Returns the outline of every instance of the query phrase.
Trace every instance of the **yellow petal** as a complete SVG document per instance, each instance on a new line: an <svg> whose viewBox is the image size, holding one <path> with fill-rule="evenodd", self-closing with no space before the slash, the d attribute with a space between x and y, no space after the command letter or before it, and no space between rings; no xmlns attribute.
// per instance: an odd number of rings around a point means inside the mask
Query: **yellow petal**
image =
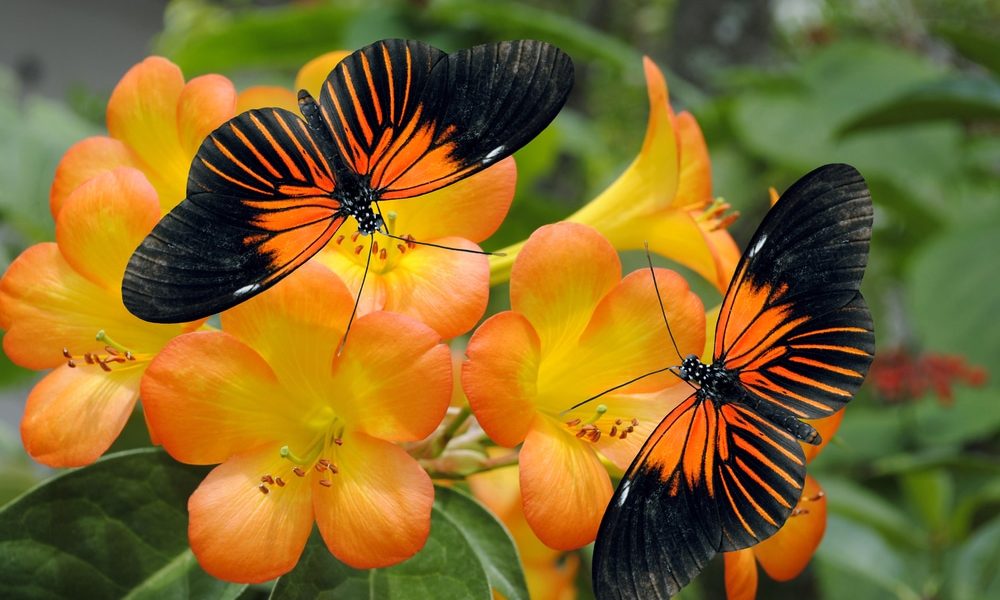
<svg viewBox="0 0 1000 600"><path fill-rule="evenodd" d="M296 77L294 85L295 91L305 89L318 101L320 97L322 85L335 66L352 53L348 51L336 50L321 55L307 62L299 71Z"/></svg>
<svg viewBox="0 0 1000 600"><path fill-rule="evenodd" d="M314 508L320 532L329 549L338 559L355 568L361 569L378 568L398 563L410 557L422 548L429 534L431 510L434 497L433 485L428 475L412 457L395 445L358 433L344 436L343 445L338 447L332 460L339 470L337 474L329 476L331 487L324 487L314 480Z"/></svg>
<svg viewBox="0 0 1000 600"><path fill-rule="evenodd" d="M186 156L193 157L207 136L218 127L235 115L235 111L237 95L234 87L230 80L220 75L210 74L194 78L185 85L180 95L176 109L178 134L182 150Z"/></svg>
<svg viewBox="0 0 1000 600"><path fill-rule="evenodd" d="M70 147L57 166L50 192L50 208L53 218L57 218L66 197L83 183L96 175L122 166L138 168L139 165L126 145L118 140L103 136L95 136L84 139Z"/></svg>
<svg viewBox="0 0 1000 600"><path fill-rule="evenodd" d="M274 447L264 446L233 457L214 469L194 492L189 501L189 537L191 548L202 567L213 576L228 581L244 583L256 583L269 580L288 572L296 565L312 529L313 517L309 479L288 474L289 462L281 458ZM271 486L268 493L262 493L259 487L263 475L279 476L285 472L284 486Z"/></svg>
<svg viewBox="0 0 1000 600"><path fill-rule="evenodd" d="M294 113L298 113L298 103L296 95L293 91L279 86L254 86L244 90L238 94L237 99L235 113L240 114L249 110L271 107L283 108Z"/></svg>

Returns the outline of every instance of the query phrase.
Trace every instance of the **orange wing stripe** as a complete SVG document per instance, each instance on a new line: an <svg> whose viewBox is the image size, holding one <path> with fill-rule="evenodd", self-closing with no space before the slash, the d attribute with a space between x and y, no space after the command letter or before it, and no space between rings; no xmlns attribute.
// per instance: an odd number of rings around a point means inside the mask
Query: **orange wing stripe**
<svg viewBox="0 0 1000 600"><path fill-rule="evenodd" d="M721 481L728 500L731 507L744 528L751 536L756 537L756 535L743 516L738 504L732 494L724 476L719 480Z"/></svg>
<svg viewBox="0 0 1000 600"><path fill-rule="evenodd" d="M737 457L735 463L752 479L773 497L774 499L787 508L791 508L791 506L786 499L769 485L752 469L743 461Z"/></svg>
<svg viewBox="0 0 1000 600"><path fill-rule="evenodd" d="M281 176L277 170L250 141L242 131L233 124L232 123L231 129L244 145L253 153L255 157L268 171L274 178L280 178Z"/></svg>
<svg viewBox="0 0 1000 600"><path fill-rule="evenodd" d="M211 163L203 159L199 158L202 163L215 174L229 182L246 189L263 195L273 195L273 191L259 189L236 179L226 174L220 170Z"/></svg>
<svg viewBox="0 0 1000 600"><path fill-rule="evenodd" d="M858 378L863 378L863 375L857 371L840 367L819 361L797 356L793 356L789 358L789 361L803 364L826 370L847 376Z"/></svg>
<svg viewBox="0 0 1000 600"><path fill-rule="evenodd" d="M867 333L866 329L859 327L835 327L831 328L820 329L806 332L793 336L789 338L790 341L816 335L821 335L833 333Z"/></svg>
<svg viewBox="0 0 1000 600"><path fill-rule="evenodd" d="M250 118L255 125L272 147L275 152L279 155L291 174L297 179L302 180L306 180L302 173L295 164L291 157L272 135L270 131L266 128L254 114L250 112Z"/></svg>
<svg viewBox="0 0 1000 600"><path fill-rule="evenodd" d="M779 366L769 369L769 371L797 382L817 388L839 396L851 398L851 393L838 387L832 386ZM818 404L818 406L827 407L822 404Z"/></svg>
<svg viewBox="0 0 1000 600"><path fill-rule="evenodd" d="M797 487L798 485L794 478L772 461L764 454L744 440L735 435L734 440L737 446L753 455L757 459L784 479L790 484ZM736 458L738 462L741 460Z"/></svg>
<svg viewBox="0 0 1000 600"><path fill-rule="evenodd" d="M790 344L790 348L812 350L820 350L837 351L849 354L864 356L869 356L869 353L861 349L848 346L825 345L821 344Z"/></svg>
<svg viewBox="0 0 1000 600"><path fill-rule="evenodd" d="M741 483L733 470L729 465L725 465L725 468L728 472L736 485L750 504L756 510L758 514L773 526L777 526L777 523L773 519L754 499ZM747 530L756 537L752 530Z"/></svg>
<svg viewBox="0 0 1000 600"><path fill-rule="evenodd" d="M212 142L220 151L223 155L244 172L265 185L270 187L272 183L248 167L242 162L224 145L216 138L212 137Z"/></svg>

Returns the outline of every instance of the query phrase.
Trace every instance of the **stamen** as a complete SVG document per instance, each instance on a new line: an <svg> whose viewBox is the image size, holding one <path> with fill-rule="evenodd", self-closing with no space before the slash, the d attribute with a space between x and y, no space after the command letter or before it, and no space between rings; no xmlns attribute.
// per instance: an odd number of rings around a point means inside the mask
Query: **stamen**
<svg viewBox="0 0 1000 600"><path fill-rule="evenodd" d="M264 483L270 484L274 484L274 480L271 475L265 475L261 477L261 482Z"/></svg>
<svg viewBox="0 0 1000 600"><path fill-rule="evenodd" d="M332 483L330 480L324 479L319 479L319 484L323 486L328 488L332 487Z"/></svg>
<svg viewBox="0 0 1000 600"><path fill-rule="evenodd" d="M285 482L280 478L282 477L275 477L274 480L275 484L279 486L279 487L283 487L285 486Z"/></svg>
<svg viewBox="0 0 1000 600"><path fill-rule="evenodd" d="M258 490L259 488L260 492L266 495L269 493L269 488L264 484L262 483L258 485Z"/></svg>
<svg viewBox="0 0 1000 600"><path fill-rule="evenodd" d="M379 254L379 247L377 241L373 240L372 243L372 252L376 254Z"/></svg>
<svg viewBox="0 0 1000 600"><path fill-rule="evenodd" d="M401 243L396 245L397 248L401 254L405 254L407 247L403 244Z"/></svg>
<svg viewBox="0 0 1000 600"><path fill-rule="evenodd" d="M351 241L355 243L360 235L360 231L356 231L355 233L351 235Z"/></svg>
<svg viewBox="0 0 1000 600"><path fill-rule="evenodd" d="M613 437L612 438L616 436L618 431L616 425L612 425L612 426L609 431L609 436Z"/></svg>
<svg viewBox="0 0 1000 600"><path fill-rule="evenodd" d="M77 366L74 360L72 359L68 359L67 364L67 366L71 368L75 368Z"/></svg>
<svg viewBox="0 0 1000 600"><path fill-rule="evenodd" d="M70 359L72 359L72 355L66 347L62 347L62 354L65 358Z"/></svg>
<svg viewBox="0 0 1000 600"><path fill-rule="evenodd" d="M574 419L566 422L566 426L571 427L575 427L580 424L581 424L582 420L583 419L577 418Z"/></svg>
<svg viewBox="0 0 1000 600"><path fill-rule="evenodd" d="M339 246L344 241L345 237L345 235L341 234L335 239L335 241Z"/></svg>
<svg viewBox="0 0 1000 600"><path fill-rule="evenodd" d="M292 470L295 475L299 477L304 477L305 475L305 471L301 468L297 466L292 468Z"/></svg>
<svg viewBox="0 0 1000 600"><path fill-rule="evenodd" d="M354 250L354 252L356 255L360 255L364 247L363 245L357 245Z"/></svg>

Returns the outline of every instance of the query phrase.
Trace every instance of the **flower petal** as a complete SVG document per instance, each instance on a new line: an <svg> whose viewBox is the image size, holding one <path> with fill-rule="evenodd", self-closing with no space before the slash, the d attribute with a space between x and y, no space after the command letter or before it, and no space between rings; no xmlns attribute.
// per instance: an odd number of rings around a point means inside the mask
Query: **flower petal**
<svg viewBox="0 0 1000 600"><path fill-rule="evenodd" d="M230 80L220 75L210 74L194 78L185 85L180 95L176 109L178 133L181 147L186 156L193 157L207 136L214 130L235 115L237 96L235 88Z"/></svg>
<svg viewBox="0 0 1000 600"><path fill-rule="evenodd" d="M272 370L256 352L226 332L196 332L173 339L151 363L142 382L142 397L149 424L166 450L179 461L191 464L210 464L222 462L235 454L265 442L274 442L275 447L292 443L301 435L303 428L298 417L312 407L281 388Z"/></svg>
<svg viewBox="0 0 1000 600"><path fill-rule="evenodd" d="M540 342L531 324L519 313L506 311L489 318L475 331L466 348L467 360L462 367L462 386L477 419L489 437L502 446L513 447L523 441L534 419L537 378L540 359Z"/></svg>
<svg viewBox="0 0 1000 600"><path fill-rule="evenodd" d="M309 479L292 476L283 479L285 486L271 486L269 493L261 493L261 475L287 470L288 461L281 458L273 447L266 446L233 457L211 471L189 499L189 537L192 550L203 568L214 576L227 581L250 583L263 582L290 571L298 561L312 528L313 515Z"/></svg>
<svg viewBox="0 0 1000 600"><path fill-rule="evenodd" d="M454 237L480 242L494 233L507 215L515 192L517 173L514 159L509 157L476 174L416 199L396 202L385 202L380 205L385 213L391 211L397 213L393 231L400 235L412 234L418 241L431 241L437 238Z"/></svg>
<svg viewBox="0 0 1000 600"><path fill-rule="evenodd" d="M298 72L294 83L294 90L300 90L305 89L318 101L323 83L334 68L352 52L341 50L335 50L321 55L307 62Z"/></svg>
<svg viewBox="0 0 1000 600"><path fill-rule="evenodd" d="M737 551L724 553L726 600L754 600L756 596L758 577L757 569L753 549L749 548Z"/></svg>
<svg viewBox="0 0 1000 600"><path fill-rule="evenodd" d="M525 316L535 329L547 355L557 354L574 345L585 328L594 309L602 297L621 280L621 268L617 253L608 241L590 227L568 223L557 223L541 227L532 234L513 266L510 286L511 308Z"/></svg>
<svg viewBox="0 0 1000 600"><path fill-rule="evenodd" d="M394 441L416 441L432 433L444 417L453 391L451 352L432 329L414 319L394 313L378 312L356 319L341 355L333 363L333 386L337 391L337 397L331 400L338 415L360 431L382 439Z"/></svg>
<svg viewBox="0 0 1000 600"><path fill-rule="evenodd" d="M712 188L711 169L708 150L701 130L693 115L685 111L673 116L673 124L680 147L680 171L678 179L678 186L673 205L681 209L706 206L712 199Z"/></svg>
<svg viewBox="0 0 1000 600"><path fill-rule="evenodd" d="M621 395L611 394L601 399L609 411L594 423L604 434L594 445L595 449L617 467L623 471L629 466L644 442L668 413L692 393L691 387L678 383L654 393ZM623 427L627 428L633 418L638 422L633 432L627 435L625 439L621 438ZM617 436L610 436L612 425L616 426ZM621 419L623 424L615 425L617 419Z"/></svg>
<svg viewBox="0 0 1000 600"><path fill-rule="evenodd" d="M240 92L237 97L235 113L240 114L249 110L270 107L284 108L294 113L298 113L298 103L296 95L293 91L279 86L265 86L253 86Z"/></svg>
<svg viewBox="0 0 1000 600"><path fill-rule="evenodd" d="M415 460L399 447L360 433L348 434L336 452L333 460L340 472L332 477L332 487L323 487L314 477L314 507L319 530L330 551L340 560L355 568L364 569L382 567L398 563L410 557L422 548L429 534L434 491L430 478Z"/></svg>
<svg viewBox="0 0 1000 600"><path fill-rule="evenodd" d="M93 365L81 365L75 368L63 365L50 373L35 386L29 395L21 425L21 434L26 451L37 461L52 467L72 467L90 464L109 448L123 428L133 410L139 391L139 383L143 369L139 366L106 372Z"/></svg>
<svg viewBox="0 0 1000 600"><path fill-rule="evenodd" d="M159 220L160 212L156 192L140 171L124 167L98 175L77 188L66 200L56 222L56 237L61 253L77 272L116 295L120 289L126 266L132 253Z"/></svg>
<svg viewBox="0 0 1000 600"><path fill-rule="evenodd" d="M50 208L53 218L57 218L66 197L83 183L98 174L121 166L139 168L127 146L120 141L106 136L93 136L80 141L69 148L58 164L50 191Z"/></svg>
<svg viewBox="0 0 1000 600"><path fill-rule="evenodd" d="M774 580L785 581L793 579L805 569L822 540L826 525L826 499L820 486L814 478L807 474L802 495L797 507L801 512L792 515L773 536L753 547L753 551L765 572Z"/></svg>
<svg viewBox="0 0 1000 600"><path fill-rule="evenodd" d="M830 416L819 419L807 421L816 429L821 437L821 442L817 445L806 444L802 443L802 445L807 463L812 461L826 446L834 436L842 421L844 414L844 410L840 410Z"/></svg>
<svg viewBox="0 0 1000 600"><path fill-rule="evenodd" d="M550 547L563 550L575 549L591 542L595 539L603 513L613 494L609 476L590 447L547 418L539 415L526 438L520 456L520 480L526 519L538 537Z"/></svg>

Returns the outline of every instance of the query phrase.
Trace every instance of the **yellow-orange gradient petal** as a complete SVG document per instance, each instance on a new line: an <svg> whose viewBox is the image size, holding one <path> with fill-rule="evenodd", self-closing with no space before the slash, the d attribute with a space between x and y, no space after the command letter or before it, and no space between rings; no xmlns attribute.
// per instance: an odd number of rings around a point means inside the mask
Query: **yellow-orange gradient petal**
<svg viewBox="0 0 1000 600"><path fill-rule="evenodd" d="M539 228L530 237L513 266L510 286L511 308L525 316L535 329L548 356L556 355L573 345L586 327L594 308L605 294L621 280L621 268L617 253L610 243L592 228L572 223L557 223Z"/></svg>
<svg viewBox="0 0 1000 600"><path fill-rule="evenodd" d="M672 204L679 208L704 206L712 200L712 189L711 168L708 149L701 130L693 115L685 111L673 116L673 124L680 150L680 169L677 191Z"/></svg>
<svg viewBox="0 0 1000 600"><path fill-rule="evenodd" d="M807 463L815 459L826 446L834 436L840 425L843 419L844 413L843 409L827 417L820 419L807 421L817 430L821 437L821 441L819 445L814 445L802 443L802 445Z"/></svg>
<svg viewBox="0 0 1000 600"><path fill-rule="evenodd" d="M261 475L287 470L288 461L280 458L276 448L268 445L235 456L213 470L193 493L188 503L190 545L201 566L210 574L226 581L252 583L267 581L290 571L298 561L312 528L313 518L309 478L288 477L283 487L273 486L267 494L260 491Z"/></svg>
<svg viewBox="0 0 1000 600"><path fill-rule="evenodd" d="M276 448L286 444L292 444L304 434L300 417L313 407L280 388L272 370L255 351L225 332L195 332L177 338L168 343L150 365L142 382L142 397L148 421L166 450L179 461L191 464L210 464L222 462L237 453L265 442L272 442Z"/></svg>
<svg viewBox="0 0 1000 600"><path fill-rule="evenodd" d="M105 372L93 365L82 365L75 369L64 365L52 371L35 386L29 395L21 425L21 435L26 450L34 460L52 467L72 467L90 464L108 449L121 431L132 411L138 396L142 367L132 367Z"/></svg>
<svg viewBox="0 0 1000 600"><path fill-rule="evenodd" d="M305 89L319 102L322 84L336 65L349 55L350 51L334 50L323 54L307 62L298 72L294 84L294 91Z"/></svg>
<svg viewBox="0 0 1000 600"><path fill-rule="evenodd" d="M644 442L665 416L692 393L691 387L678 383L660 391L642 394L610 394L597 401L589 403L586 407L572 412L572 416L593 415L597 404L603 402L609 411L594 422L605 434L592 446L619 469L623 471L629 466ZM624 440L620 438L622 426L626 423L634 429ZM623 422L616 427L617 436L609 435L618 418ZM638 423L631 425L633 419Z"/></svg>
<svg viewBox="0 0 1000 600"><path fill-rule="evenodd" d="M321 534L329 549L338 559L355 568L364 569L388 566L409 558L423 547L429 533L434 491L430 478L417 462L402 449L390 443L359 433L348 433L330 459L338 467L338 474L328 475L331 486L320 485L318 478L313 478L313 499L316 518Z"/></svg>
<svg viewBox="0 0 1000 600"><path fill-rule="evenodd" d="M240 114L249 110L271 107L283 108L298 115L298 103L296 93L286 88L278 86L265 86L253 86L240 92L237 97L235 113Z"/></svg>
<svg viewBox="0 0 1000 600"><path fill-rule="evenodd" d="M333 387L338 393L330 400L339 416L358 430L385 440L398 441L416 441L431 434L445 416L453 388L451 352L448 347L440 342L438 334L422 323L403 315L385 312L379 312L357 318L343 351L333 364Z"/></svg>
<svg viewBox="0 0 1000 600"><path fill-rule="evenodd" d="M50 191L50 208L53 218L57 218L66 197L83 183L98 174L119 167L129 167L138 168L139 164L133 158L127 146L119 140L104 136L95 136L81 140L69 148L58 164Z"/></svg>
<svg viewBox="0 0 1000 600"><path fill-rule="evenodd" d="M813 477L807 475L802 495L797 507L798 512L793 514L775 534L752 549L765 572L774 580L785 581L795 578L805 569L822 540L826 525L826 499L821 487Z"/></svg>
<svg viewBox="0 0 1000 600"><path fill-rule="evenodd" d="M395 230L401 235L409 234L421 241L432 241L440 237L453 236L479 243L494 233L508 213L515 192L517 173L514 159L509 157L483 171L445 187L412 200L387 201L379 203L384 215L391 211L396 213Z"/></svg>
<svg viewBox="0 0 1000 600"><path fill-rule="evenodd" d="M757 568L752 549L748 548L738 551L724 553L725 583L727 600L754 600L756 596L758 577Z"/></svg>
<svg viewBox="0 0 1000 600"><path fill-rule="evenodd" d="M546 417L538 416L528 434L520 454L520 480L526 519L537 536L550 547L562 550L576 549L595 540L602 515L612 495L610 478L592 449Z"/></svg>
<svg viewBox="0 0 1000 600"><path fill-rule="evenodd" d="M77 272L114 294L119 291L126 265L132 253L159 220L160 210L156 192L139 170L123 167L96 176L77 188L65 201L56 224L56 239L63 256Z"/></svg>
<svg viewBox="0 0 1000 600"><path fill-rule="evenodd" d="M234 86L230 80L220 75L209 74L192 79L183 89L180 95L176 109L178 134L182 149L187 156L193 157L206 137L219 126L235 115L237 95Z"/></svg>
<svg viewBox="0 0 1000 600"><path fill-rule="evenodd" d="M520 314L508 311L492 316L475 331L466 348L467 360L462 367L462 387L479 422L489 437L502 446L512 447L523 441L535 417L534 401L537 393L536 389L541 348L539 339L531 324Z"/></svg>

